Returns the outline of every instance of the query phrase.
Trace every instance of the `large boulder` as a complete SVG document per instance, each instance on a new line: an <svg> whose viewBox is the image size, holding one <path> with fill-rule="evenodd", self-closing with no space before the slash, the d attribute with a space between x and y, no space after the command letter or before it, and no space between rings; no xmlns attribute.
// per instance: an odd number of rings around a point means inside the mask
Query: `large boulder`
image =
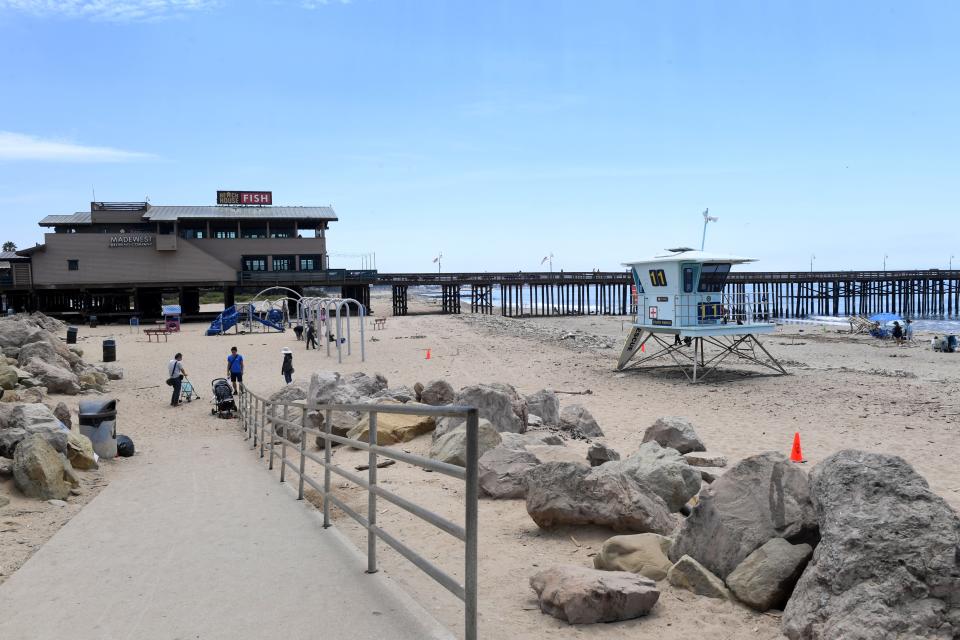
<svg viewBox="0 0 960 640"><path fill-rule="evenodd" d="M424 404L435 406L448 405L453 403L456 395L452 386L447 382L443 380L431 380L423 388L420 395L420 401Z"/></svg>
<svg viewBox="0 0 960 640"><path fill-rule="evenodd" d="M92 390L102 392L106 390L108 383L107 375L92 367L89 367L82 370L77 376L78 381L82 390Z"/></svg>
<svg viewBox="0 0 960 640"><path fill-rule="evenodd" d="M22 441L16 449L14 456L13 472L15 485L25 496L45 500L67 498L70 494L71 484L67 470L69 466L64 457L58 452L39 435L31 435Z"/></svg>
<svg viewBox="0 0 960 640"><path fill-rule="evenodd" d="M552 446L565 446L565 441L558 435L549 431L528 431L522 434L517 434L506 432L501 433L502 441L503 445L513 449L524 449L529 446L547 445Z"/></svg>
<svg viewBox="0 0 960 640"><path fill-rule="evenodd" d="M526 399L529 414L539 416L545 425L558 425L560 420L559 408L560 406L559 400L555 392L548 389L544 389L527 396Z"/></svg>
<svg viewBox="0 0 960 640"><path fill-rule="evenodd" d="M431 416L397 414L378 412L377 417L377 445L389 445L409 441L417 436L432 431L435 427L435 418ZM349 432L347 437L365 442L369 442L370 434L370 414L363 414L362 418ZM380 404L393 405L399 405L403 403L391 400L384 400ZM426 406L413 402L405 404L408 407Z"/></svg>
<svg viewBox="0 0 960 640"><path fill-rule="evenodd" d="M61 453L67 453L68 430L47 406L37 403L11 403L0 405L0 456L7 457L13 457L14 452L20 442L31 435L38 435L45 439L54 449Z"/></svg>
<svg viewBox="0 0 960 640"><path fill-rule="evenodd" d="M107 363L98 365L98 369L108 377L108 380L119 380L123 379L124 372L122 367L115 363Z"/></svg>
<svg viewBox="0 0 960 640"><path fill-rule="evenodd" d="M805 544L793 545L782 538L774 538L749 555L727 578L726 583L738 600L761 612L771 609L782 609L813 552L812 546Z"/></svg>
<svg viewBox="0 0 960 640"><path fill-rule="evenodd" d="M667 578L671 585L689 590L695 594L718 599L729 599L730 595L722 580L712 573L690 556L684 555L668 571Z"/></svg>
<svg viewBox="0 0 960 640"><path fill-rule="evenodd" d="M620 454L612 448L601 442L592 442L587 452L587 459L591 466L598 466L607 462L616 461L621 459Z"/></svg>
<svg viewBox="0 0 960 640"><path fill-rule="evenodd" d="M94 452L92 443L88 437L71 430L68 435L67 457L72 467L78 470L91 470L98 469L98 463Z"/></svg>
<svg viewBox="0 0 960 640"><path fill-rule="evenodd" d="M603 432L590 412L585 408L577 404L565 406L559 416L559 428L570 433L575 437L584 437L588 438L603 437Z"/></svg>
<svg viewBox="0 0 960 640"><path fill-rule="evenodd" d="M496 383L491 384L481 384L464 387L457 393L454 401L456 405L475 407L478 411L479 417L487 420L500 432L522 433L526 431L527 423L527 408L526 401L520 397L512 386ZM465 422L465 418L449 418L449 428L454 428Z"/></svg>
<svg viewBox="0 0 960 640"><path fill-rule="evenodd" d="M551 568L538 573L531 578L530 583L539 598L539 605L543 612L572 624L589 624L603 622L615 622L647 615L659 599L660 592L653 581L633 573L614 571L601 571L577 566L565 565Z"/></svg>
<svg viewBox="0 0 960 640"><path fill-rule="evenodd" d="M351 387L359 397L371 397L388 387L387 379L382 375L377 373L372 376L361 372L356 372L346 376L341 382L345 386Z"/></svg>
<svg viewBox="0 0 960 640"><path fill-rule="evenodd" d="M700 493L699 501L677 535L669 557L675 561L684 555L689 555L715 574L724 579L750 554L769 540L779 537L794 543L815 543L817 539L817 522L811 501L806 473L779 453L769 452L744 459Z"/></svg>
<svg viewBox="0 0 960 640"><path fill-rule="evenodd" d="M642 441L643 443L654 441L665 447L674 448L682 454L697 451L706 451L706 447L700 439L689 420L681 417L661 417L645 431Z"/></svg>
<svg viewBox="0 0 960 640"><path fill-rule="evenodd" d="M321 405L338 404L349 404L356 403L360 400L361 395L354 386L346 384L338 372L322 371L312 374L307 398L311 401Z"/></svg>
<svg viewBox="0 0 960 640"><path fill-rule="evenodd" d="M387 388L381 390L371 397L372 401L377 402L386 399L394 400L401 403L405 403L412 402L417 400L416 392L412 389L406 386L399 386L401 387Z"/></svg>
<svg viewBox="0 0 960 640"><path fill-rule="evenodd" d="M290 404L307 398L308 387L302 382L297 381L286 385L276 392L269 396L270 403L279 403Z"/></svg>
<svg viewBox="0 0 960 640"><path fill-rule="evenodd" d="M451 464L465 467L467 459L467 437L466 424L464 423L448 432L433 442L429 454L431 458ZM478 424L478 457L482 457L487 452L501 444L501 437L496 428L487 420L481 419Z"/></svg>
<svg viewBox="0 0 960 640"><path fill-rule="evenodd" d="M330 431L332 435L343 437L348 437L349 432L359 423L361 414L350 412L330 411L331 419ZM308 413L308 422L310 427L321 431L325 430L325 411L313 411ZM321 449L325 448L326 440L318 435L315 438L316 446ZM338 446L337 442L333 446Z"/></svg>
<svg viewBox="0 0 960 640"><path fill-rule="evenodd" d="M9 349L18 349L25 344L39 341L45 339L45 334L36 325L29 322L22 318L2 318L0 321L0 347L4 348L4 353L7 354Z"/></svg>
<svg viewBox="0 0 960 640"><path fill-rule="evenodd" d="M594 567L601 570L614 571L626 571L639 574L656 581L663 580L672 566L667 554L672 542L670 538L652 533L613 536L604 542L598 554L594 556Z"/></svg>
<svg viewBox="0 0 960 640"><path fill-rule="evenodd" d="M484 495L497 499L524 498L526 489L526 473L541 463L538 458L522 448L510 448L502 444L483 454L479 460L479 486Z"/></svg>
<svg viewBox="0 0 960 640"><path fill-rule="evenodd" d="M678 512L694 496L699 492L702 484L700 472L686 463L676 450L662 447L654 441L642 444L637 452L618 463L624 472L628 473L662 498L672 512Z"/></svg>
<svg viewBox="0 0 960 640"><path fill-rule="evenodd" d="M960 517L942 498L933 493L925 480L901 457L851 450L835 453L812 469L810 480L811 492L822 538L784 610L782 629L791 640L902 638L960 638Z"/></svg>
<svg viewBox="0 0 960 640"><path fill-rule="evenodd" d="M31 358L22 368L29 373L52 393L75 395L80 392L80 385L77 377L71 370L52 365L37 358Z"/></svg>
<svg viewBox="0 0 960 640"><path fill-rule="evenodd" d="M68 406L63 402L58 402L52 410L54 417L68 429L72 429L72 415Z"/></svg>
<svg viewBox="0 0 960 640"><path fill-rule="evenodd" d="M8 390L12 390L16 388L19 378L16 369L4 363L0 365L0 389Z"/></svg>
<svg viewBox="0 0 960 640"><path fill-rule="evenodd" d="M23 366L32 359L38 359L52 366L64 368L69 368L71 364L68 360L60 356L54 346L46 340L44 340L22 345L18 357L19 366Z"/></svg>
<svg viewBox="0 0 960 640"><path fill-rule="evenodd" d="M675 522L663 500L613 463L592 468L571 462L550 462L531 469L527 474L526 507L528 513L538 526L545 528L570 524L593 524L609 527L617 531L660 533L666 535L672 531Z"/></svg>

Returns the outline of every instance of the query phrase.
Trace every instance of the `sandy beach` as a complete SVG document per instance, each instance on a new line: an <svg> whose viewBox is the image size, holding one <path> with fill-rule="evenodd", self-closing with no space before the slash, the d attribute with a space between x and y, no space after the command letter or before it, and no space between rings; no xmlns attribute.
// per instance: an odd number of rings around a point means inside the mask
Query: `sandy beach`
<svg viewBox="0 0 960 640"><path fill-rule="evenodd" d="M691 419L710 452L726 455L731 462L769 449L787 454L795 431L801 433L807 468L844 447L901 455L955 508L960 508L960 466L955 458L960 406L955 372L960 354L933 353L923 335L905 348L824 326L783 325L763 342L787 366L789 376L756 375L756 368L739 367L694 386L675 372L613 371L628 321L619 317L512 319L477 315L443 316L434 305L418 300L407 317L389 317L384 330L367 330L366 363L360 361L359 346L338 366L335 350L305 351L290 332L205 337L206 325L191 324L159 345L124 327L81 328L79 343L90 362L98 362L101 339L114 337L125 379L111 383L110 395L120 400L118 431L134 438L138 452L135 458L105 462L98 473L86 474L83 493L63 508L17 498L0 512L0 581L7 577L105 482L120 482L140 465L152 464L151 450L214 428L240 431L238 423L211 417L209 380L223 375L229 347L236 345L247 360L246 385L264 396L282 388L280 348L294 349L295 379L306 383L314 370L381 372L393 387L444 378L454 387L493 381L512 384L524 395L547 387L562 393L561 404L580 403L591 411L606 434L602 440L625 455L637 449L644 430L660 416L677 415ZM663 593L651 616L611 625L570 626L540 612L527 581L536 570L558 564L592 565L592 557L612 531L580 527L541 531L527 515L523 500L482 500L480 506L480 638L633 638L642 633L668 640L692 637L782 639L777 612L758 614L738 604L712 600L660 583ZM462 520L462 486L452 480L399 464L380 471L380 481L389 488L454 519ZM401 557L381 545L381 566L447 627L461 629L461 604ZM461 575L462 549L458 541L385 505L379 524L451 572ZM184 366L201 397L178 408L169 407L169 389L164 383L166 362L178 351L184 353ZM336 462L348 468L366 461L365 452L335 449ZM365 494L338 482L340 497L359 506L367 504ZM366 542L362 532L340 513L336 522L360 546ZM430 448L429 434L401 446L422 455ZM383 314L389 310L389 298L377 297L372 306ZM0 490L11 496L13 483L6 477ZM235 464L260 464L252 453ZM585 443L570 442L570 450L583 452ZM74 409L79 398L61 397Z"/></svg>

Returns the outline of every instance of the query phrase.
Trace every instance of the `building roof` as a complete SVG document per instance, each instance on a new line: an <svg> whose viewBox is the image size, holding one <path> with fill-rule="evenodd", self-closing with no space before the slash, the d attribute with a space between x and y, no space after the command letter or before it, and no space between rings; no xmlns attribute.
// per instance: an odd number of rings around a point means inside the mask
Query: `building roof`
<svg viewBox="0 0 960 640"><path fill-rule="evenodd" d="M173 221L185 219L283 219L337 221L338 217L331 206L312 207L304 206L151 206L143 214L144 221ZM63 215L48 215L40 221L39 226L88 225L92 223L90 212L78 212L73 214Z"/></svg>
<svg viewBox="0 0 960 640"><path fill-rule="evenodd" d="M331 206L316 207L300 206L157 206L151 205L144 215L145 219L152 221L170 221L187 218L212 219L220 218L227 219L293 219L326 220L331 221L339 219Z"/></svg>
<svg viewBox="0 0 960 640"><path fill-rule="evenodd" d="M85 224L91 224L91 212L78 212L78 213L62 215L49 215L43 218L38 225L42 226L70 225Z"/></svg>
<svg viewBox="0 0 960 640"><path fill-rule="evenodd" d="M690 249L678 251L671 251L648 258L624 262L622 266L631 266L639 264L679 262L718 263L739 264L757 261L756 259L722 254L711 253Z"/></svg>
<svg viewBox="0 0 960 640"><path fill-rule="evenodd" d="M26 259L26 257L18 254L18 252L14 252L0 251L0 261L15 261L19 260L22 261Z"/></svg>

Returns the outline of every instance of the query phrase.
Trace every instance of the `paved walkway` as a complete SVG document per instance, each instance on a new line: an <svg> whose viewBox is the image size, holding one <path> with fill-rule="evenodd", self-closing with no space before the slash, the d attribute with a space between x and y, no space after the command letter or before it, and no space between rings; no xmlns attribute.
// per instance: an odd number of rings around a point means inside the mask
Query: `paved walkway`
<svg viewBox="0 0 960 640"><path fill-rule="evenodd" d="M227 429L190 438L175 451L173 442L138 459L138 467L123 472L0 587L0 638L12 640L217 639L260 638L307 639L425 639L453 637L381 574L365 575L365 558L333 528L324 531L315 514L299 502L260 465L238 431Z"/></svg>

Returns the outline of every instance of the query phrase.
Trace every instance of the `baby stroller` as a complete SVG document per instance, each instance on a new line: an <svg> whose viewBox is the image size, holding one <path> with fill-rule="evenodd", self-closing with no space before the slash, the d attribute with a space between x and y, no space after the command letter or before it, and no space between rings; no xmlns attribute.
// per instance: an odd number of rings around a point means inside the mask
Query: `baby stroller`
<svg viewBox="0 0 960 640"><path fill-rule="evenodd" d="M211 410L211 414L223 419L234 418L234 413L238 410L234 399L232 390L230 384L226 378L215 378L211 383L214 407Z"/></svg>
<svg viewBox="0 0 960 640"><path fill-rule="evenodd" d="M191 382L186 378L184 378L181 384L181 395L187 402L191 402L194 397L200 400L200 396L196 394L193 386Z"/></svg>

